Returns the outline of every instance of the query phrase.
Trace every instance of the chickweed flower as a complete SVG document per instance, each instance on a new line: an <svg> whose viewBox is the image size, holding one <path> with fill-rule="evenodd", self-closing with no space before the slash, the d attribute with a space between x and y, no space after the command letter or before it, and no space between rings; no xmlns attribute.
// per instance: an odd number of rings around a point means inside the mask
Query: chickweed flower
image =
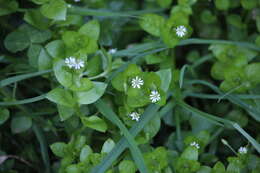
<svg viewBox="0 0 260 173"><path fill-rule="evenodd" d="M176 30L176 34L178 37L182 37L186 35L187 31L186 27L182 25L178 26L175 30Z"/></svg>
<svg viewBox="0 0 260 173"><path fill-rule="evenodd" d="M133 88L141 88L141 87L144 83L142 79L137 76L131 80L131 84Z"/></svg>
<svg viewBox="0 0 260 173"><path fill-rule="evenodd" d="M247 148L245 147L240 147L238 150L239 153L242 154L247 154Z"/></svg>
<svg viewBox="0 0 260 173"><path fill-rule="evenodd" d="M198 149L200 148L199 144L195 142L190 143L190 146L193 146Z"/></svg>
<svg viewBox="0 0 260 173"><path fill-rule="evenodd" d="M128 115L133 119L131 120L139 121L140 115L140 114L136 112L133 112Z"/></svg>
<svg viewBox="0 0 260 173"><path fill-rule="evenodd" d="M113 48L109 50L108 53L113 54L117 52L117 49L115 48Z"/></svg>
<svg viewBox="0 0 260 173"><path fill-rule="evenodd" d="M160 95L158 91L155 90L151 92L150 97L151 102L154 103L160 100L161 99Z"/></svg>
<svg viewBox="0 0 260 173"><path fill-rule="evenodd" d="M66 65L70 68L74 68L74 66L76 63L76 59L73 57L68 57L70 58L66 58L65 61Z"/></svg>
<svg viewBox="0 0 260 173"><path fill-rule="evenodd" d="M74 58L75 57L68 57L70 58L66 58L65 61L66 65L70 68L73 68L77 70L84 67L85 65L83 60Z"/></svg>

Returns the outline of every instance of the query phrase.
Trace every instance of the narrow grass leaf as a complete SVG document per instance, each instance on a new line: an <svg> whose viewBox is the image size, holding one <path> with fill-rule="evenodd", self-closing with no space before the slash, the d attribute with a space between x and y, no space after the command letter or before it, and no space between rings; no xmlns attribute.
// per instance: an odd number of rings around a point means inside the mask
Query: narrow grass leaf
<svg viewBox="0 0 260 173"><path fill-rule="evenodd" d="M253 138L236 123L233 123L233 127L245 137L254 147L258 152L260 155L260 144Z"/></svg>
<svg viewBox="0 0 260 173"><path fill-rule="evenodd" d="M125 137L122 137L111 152L103 159L101 163L91 170L91 173L101 173L105 172L120 155L126 148L127 146L127 141ZM157 105L149 105L145 110L139 121L140 122L135 123L131 129L130 130L131 135L134 137L139 133L150 120L154 118L155 114L156 115L159 108L159 106ZM159 112L160 116L161 116L165 114L173 108L174 104L171 102L170 102Z"/></svg>
<svg viewBox="0 0 260 173"><path fill-rule="evenodd" d="M148 173L148 171L145 165L145 163L142 154L135 141L133 137L121 121L117 116L108 106L105 102L100 99L95 104L95 105L102 114L109 120L117 126L118 126L126 138L129 145L130 150L133 158L138 168L141 173Z"/></svg>
<svg viewBox="0 0 260 173"><path fill-rule="evenodd" d="M35 97L27 99L14 101L8 102L0 102L0 106L7 106L20 105L25 104L32 103L45 99L46 94L45 94Z"/></svg>
<svg viewBox="0 0 260 173"><path fill-rule="evenodd" d="M31 78L38 76L40 76L44 74L50 73L53 70L46 70L42 71L31 73L21 75L13 76L15 77L10 77L0 81L0 88L16 82L20 82L19 81Z"/></svg>
<svg viewBox="0 0 260 173"><path fill-rule="evenodd" d="M180 73L179 82L179 87L182 88L184 79L185 71L189 66L190 65L185 64L181 69Z"/></svg>
<svg viewBox="0 0 260 173"><path fill-rule="evenodd" d="M40 150L43 161L44 164L46 169L46 173L51 173L50 162L48 152L48 146L45 139L44 135L42 131L35 122L33 122L32 129L35 134L38 141L40 145Z"/></svg>

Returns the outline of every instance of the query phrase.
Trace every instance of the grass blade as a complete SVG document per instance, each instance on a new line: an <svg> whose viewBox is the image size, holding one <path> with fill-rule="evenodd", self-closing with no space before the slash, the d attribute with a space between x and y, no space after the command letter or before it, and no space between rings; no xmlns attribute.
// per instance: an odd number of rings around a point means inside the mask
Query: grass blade
<svg viewBox="0 0 260 173"><path fill-rule="evenodd" d="M233 127L245 137L254 147L258 152L259 154L260 152L260 144L253 138L245 131L236 123L233 123Z"/></svg>
<svg viewBox="0 0 260 173"><path fill-rule="evenodd" d="M35 134L38 141L39 141L41 154L45 167L46 171L46 173L50 173L51 172L50 163L48 152L48 148L44 135L42 131L34 121L33 124L32 129Z"/></svg>
<svg viewBox="0 0 260 173"><path fill-rule="evenodd" d="M114 12L109 10L101 9L92 9L81 7L76 6L72 6L68 9L68 13L80 15L87 16L94 16L111 17L123 17L138 18L138 14L139 15L147 13L152 13L161 12L165 9L150 9L146 10L130 11L126 11Z"/></svg>
<svg viewBox="0 0 260 173"><path fill-rule="evenodd" d="M260 144L245 131L236 123L232 121L221 118L215 116L201 111L181 101L177 103L179 105L185 109L191 112L199 115L200 113L200 116L205 118L209 120L211 119L217 122L220 122L225 124L226 125L230 125L236 130L242 134L253 146L258 152L259 154L260 152Z"/></svg>
<svg viewBox="0 0 260 173"><path fill-rule="evenodd" d="M215 99L217 100L221 98L222 97L221 95L213 94L196 93L191 92L187 92L183 94L184 96L193 97L205 99ZM260 99L260 95L244 94L235 94L233 95L241 99ZM228 98L224 98L222 99L226 99Z"/></svg>
<svg viewBox="0 0 260 173"><path fill-rule="evenodd" d="M44 74L50 73L53 70L49 69L51 70L46 70L37 72L31 73L20 75L19 75L5 79L0 81L0 88L3 87L4 87L12 83L18 82L22 80L28 79L33 77L40 76Z"/></svg>
<svg viewBox="0 0 260 173"><path fill-rule="evenodd" d="M179 101L178 104L179 106L188 111L194 114L194 115L201 116L199 117L203 118L212 123L219 126L224 126L224 125L220 123L231 123L227 120L225 120L212 115L201 111L189 105L182 101Z"/></svg>
<svg viewBox="0 0 260 173"><path fill-rule="evenodd" d="M141 173L148 173L148 171L145 165L145 163L142 154L135 141L133 137L121 121L117 116L108 106L105 102L100 99L95 104L95 105L98 109L106 118L119 127L119 128L122 132L126 138L129 145L129 148L131 152L132 156L135 161L135 162Z"/></svg>
<svg viewBox="0 0 260 173"><path fill-rule="evenodd" d="M248 42L239 42L235 41L221 40L208 40L204 39L190 38L192 39L187 39L180 42L179 45L180 46L182 46L192 44L232 44L237 46L246 48L251 49L256 51L260 51L260 47Z"/></svg>
<svg viewBox="0 0 260 173"><path fill-rule="evenodd" d="M182 88L184 79L185 71L189 66L190 65L185 64L181 69L180 73L179 86L181 88Z"/></svg>
<svg viewBox="0 0 260 173"><path fill-rule="evenodd" d="M125 137L122 137L111 152L105 157L99 165L92 169L91 173L95 173L99 172L101 173L105 172L119 156L126 148L127 146L127 142ZM159 106L157 105L151 105L146 108L139 121L140 122L135 123L133 127L130 130L131 135L134 137L144 128L146 124L152 120L157 113ZM173 108L174 104L173 102L169 102L164 108L162 108L158 115L162 116L161 117L171 110Z"/></svg>
<svg viewBox="0 0 260 173"><path fill-rule="evenodd" d="M230 94L225 97L229 100L229 101L241 107L246 110L249 114L253 118L259 122L260 122L260 112L252 106L246 103L236 96L231 94ZM219 89L219 88L212 84L208 82L201 80L192 80L186 83L193 84L201 84L207 86L217 93L221 95L225 94Z"/></svg>
<svg viewBox="0 0 260 173"><path fill-rule="evenodd" d="M45 99L46 94L45 94L35 97L27 99L14 101L8 102L0 102L0 106L9 106L18 105L31 103L39 101Z"/></svg>

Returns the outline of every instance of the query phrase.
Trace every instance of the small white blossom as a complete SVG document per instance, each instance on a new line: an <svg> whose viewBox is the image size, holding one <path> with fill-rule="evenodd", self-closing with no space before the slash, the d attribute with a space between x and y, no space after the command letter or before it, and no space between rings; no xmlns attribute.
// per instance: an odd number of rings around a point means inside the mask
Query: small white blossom
<svg viewBox="0 0 260 173"><path fill-rule="evenodd" d="M140 88L144 83L142 79L137 76L131 80L131 84L133 88Z"/></svg>
<svg viewBox="0 0 260 173"><path fill-rule="evenodd" d="M133 112L128 115L133 119L131 120L134 120L139 121L140 115L140 114L136 112Z"/></svg>
<svg viewBox="0 0 260 173"><path fill-rule="evenodd" d="M178 37L182 37L186 35L187 31L186 27L182 25L178 26L175 30L176 30L176 34Z"/></svg>
<svg viewBox="0 0 260 173"><path fill-rule="evenodd" d="M161 99L160 95L158 91L155 90L151 92L150 97L151 102L154 103L160 100Z"/></svg>
<svg viewBox="0 0 260 173"><path fill-rule="evenodd" d="M193 142L189 145L192 146L193 146L197 148L198 150L200 148L199 144L195 142Z"/></svg>
<svg viewBox="0 0 260 173"><path fill-rule="evenodd" d="M80 0L74 0L74 2L80 2Z"/></svg>
<svg viewBox="0 0 260 173"><path fill-rule="evenodd" d="M247 152L247 148L245 147L240 147L238 150L239 153L242 154L246 154Z"/></svg>
<svg viewBox="0 0 260 173"><path fill-rule="evenodd" d="M115 48L113 48L109 50L108 53L113 54L117 52L117 49Z"/></svg>
<svg viewBox="0 0 260 173"><path fill-rule="evenodd" d="M68 57L70 58L66 58L65 61L66 65L70 68L74 68L74 67L76 63L76 59L73 57Z"/></svg>
<svg viewBox="0 0 260 173"><path fill-rule="evenodd" d="M68 4L67 7L70 8L73 6L70 4Z"/></svg>
<svg viewBox="0 0 260 173"><path fill-rule="evenodd" d="M79 59L78 61L77 59L77 62L74 67L76 70L77 70L84 67L85 66L84 61Z"/></svg>
<svg viewBox="0 0 260 173"><path fill-rule="evenodd" d="M70 58L66 58L65 61L66 65L70 68L73 68L77 70L84 67L85 65L83 60L77 59L73 57L68 57Z"/></svg>

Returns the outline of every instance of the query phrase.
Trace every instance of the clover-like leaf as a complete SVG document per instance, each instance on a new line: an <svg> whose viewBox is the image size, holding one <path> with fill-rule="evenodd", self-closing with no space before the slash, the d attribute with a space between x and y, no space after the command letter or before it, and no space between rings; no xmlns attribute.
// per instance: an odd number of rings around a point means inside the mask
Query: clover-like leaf
<svg viewBox="0 0 260 173"><path fill-rule="evenodd" d="M90 104L96 102L104 93L107 86L107 84L102 82L93 82L93 88L87 91L77 92L76 94L78 101L79 104Z"/></svg>
<svg viewBox="0 0 260 173"><path fill-rule="evenodd" d="M165 19L163 17L156 14L145 14L141 16L139 23L142 28L143 29L147 32L151 34L152 35L156 36L160 36L160 30L165 21Z"/></svg>
<svg viewBox="0 0 260 173"><path fill-rule="evenodd" d="M63 0L51 0L51 1L46 3L42 5L41 9L40 9L42 14L46 17L50 19L59 20L65 20L66 18L67 9L67 5L65 1Z"/></svg>
<svg viewBox="0 0 260 173"><path fill-rule="evenodd" d="M107 128L107 125L105 121L97 116L92 116L88 117L81 117L81 122L82 122L84 126L94 129L101 132L106 132Z"/></svg>
<svg viewBox="0 0 260 173"><path fill-rule="evenodd" d="M75 101L72 95L72 93L67 90L60 88L56 88L52 90L47 94L46 98L51 101L58 104L69 107L73 107L75 105Z"/></svg>

